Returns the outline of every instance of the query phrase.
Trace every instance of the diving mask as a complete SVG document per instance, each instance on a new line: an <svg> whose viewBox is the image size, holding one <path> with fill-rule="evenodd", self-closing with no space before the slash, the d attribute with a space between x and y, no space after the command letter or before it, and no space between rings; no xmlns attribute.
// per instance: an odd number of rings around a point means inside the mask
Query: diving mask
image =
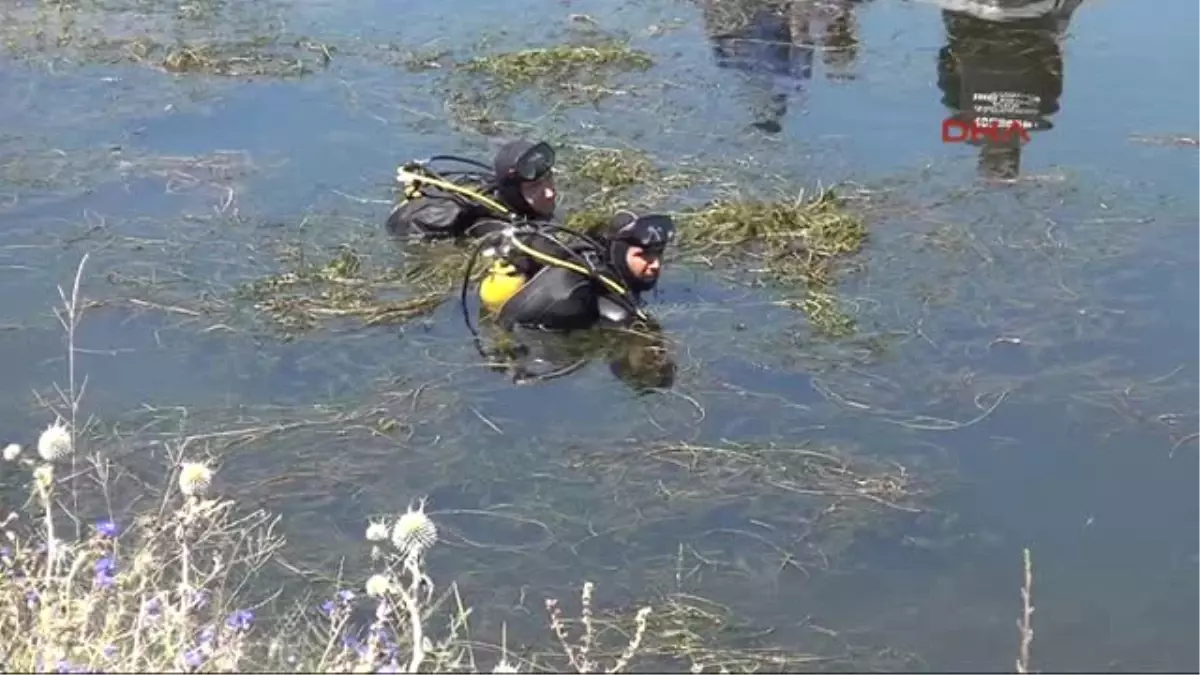
<svg viewBox="0 0 1200 675"><path fill-rule="evenodd" d="M556 154L553 148L545 142L539 142L521 155L513 165L513 172L524 181L535 181L540 179L552 170L554 166Z"/></svg>

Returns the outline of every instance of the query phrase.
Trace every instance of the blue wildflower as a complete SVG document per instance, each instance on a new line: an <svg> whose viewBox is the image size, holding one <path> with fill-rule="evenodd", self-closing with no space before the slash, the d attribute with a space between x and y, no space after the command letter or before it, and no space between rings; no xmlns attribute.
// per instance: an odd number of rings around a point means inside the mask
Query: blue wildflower
<svg viewBox="0 0 1200 675"><path fill-rule="evenodd" d="M394 638L392 631L386 628L372 628L370 635L378 640L380 650L385 658L391 658L395 656L399 648Z"/></svg>
<svg viewBox="0 0 1200 675"><path fill-rule="evenodd" d="M35 606L39 602L39 597L37 591L31 589L26 592L25 597L27 606L31 608Z"/></svg>
<svg viewBox="0 0 1200 675"><path fill-rule="evenodd" d="M161 614L162 605L161 600L157 597L152 597L143 604L143 613L149 618L154 619L158 618Z"/></svg>
<svg viewBox="0 0 1200 675"><path fill-rule="evenodd" d="M115 582L116 561L110 556L105 556L96 561L94 565L94 582L97 587L109 587Z"/></svg>
<svg viewBox="0 0 1200 675"><path fill-rule="evenodd" d="M243 631L248 629L253 621L254 617L253 611L247 610L237 610L228 617L226 622L226 626L231 629L237 631Z"/></svg>
<svg viewBox="0 0 1200 675"><path fill-rule="evenodd" d="M105 538L115 538L119 532L119 526L114 522L110 520L100 520L95 525L95 531L101 536Z"/></svg>
<svg viewBox="0 0 1200 675"><path fill-rule="evenodd" d="M348 649L355 652L360 657L367 655L367 646L360 641L357 637L348 634L343 636L343 646Z"/></svg>
<svg viewBox="0 0 1200 675"><path fill-rule="evenodd" d="M104 647L102 651L103 656L107 659L112 659L116 657L118 653L117 647L113 644L109 644Z"/></svg>
<svg viewBox="0 0 1200 675"><path fill-rule="evenodd" d="M389 662L382 665L374 672L378 673L400 673L401 671L398 663L394 659Z"/></svg>
<svg viewBox="0 0 1200 675"><path fill-rule="evenodd" d="M184 661L187 666L191 668L198 668L203 664L205 657L202 651L198 648L194 648L184 652Z"/></svg>
<svg viewBox="0 0 1200 675"><path fill-rule="evenodd" d="M216 636L216 631L215 627L211 625L206 625L200 632L198 636L198 640L201 645L205 645L212 642L212 641Z"/></svg>
<svg viewBox="0 0 1200 675"><path fill-rule="evenodd" d="M347 606L355 599L356 595L351 591L347 589L336 591L335 599L323 602L319 607L319 611L326 616L332 616L333 612L337 609L339 605L343 607Z"/></svg>

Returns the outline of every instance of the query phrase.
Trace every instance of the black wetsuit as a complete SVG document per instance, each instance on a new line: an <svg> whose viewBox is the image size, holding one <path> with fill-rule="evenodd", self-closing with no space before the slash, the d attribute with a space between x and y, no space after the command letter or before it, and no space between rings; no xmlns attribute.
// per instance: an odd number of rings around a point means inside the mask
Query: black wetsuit
<svg viewBox="0 0 1200 675"><path fill-rule="evenodd" d="M630 299L617 296L615 291L598 280L564 268L544 264L537 268L527 282L502 307L497 318L501 326L508 330L516 326L534 327L552 330L581 330L600 324L628 326L639 317L630 304L640 300L635 292ZM620 283L622 278L608 264L597 264L598 271ZM593 264L601 262L593 258Z"/></svg>
<svg viewBox="0 0 1200 675"><path fill-rule="evenodd" d="M1017 121L1030 133L1053 128L1050 118L1058 111L1064 83L1062 49L1059 41L1071 16L1082 0L1012 0L998 6L970 1L943 0L943 16L947 42L938 54L938 86L942 93L942 103L951 110L953 118L964 122L977 121L986 126L994 123L1004 130ZM1020 172L1020 135L1012 134L1003 142L981 141L981 171L986 175L1013 178Z"/></svg>
<svg viewBox="0 0 1200 675"><path fill-rule="evenodd" d="M492 171L474 170L438 177L480 195L505 208L504 212L467 194L445 189L429 183L420 184L415 194L409 193L390 213L386 223L387 230L394 235L412 234L429 239L477 238L498 230L517 220L533 223L549 220L554 214L538 214L521 193L521 177L517 169L529 151L536 151L538 145L523 139L502 145L494 159ZM549 174L548 164L543 172ZM461 160L475 164L474 160Z"/></svg>
<svg viewBox="0 0 1200 675"><path fill-rule="evenodd" d="M455 239L465 237L475 238L502 228L509 223L506 216L464 195L457 194L435 186L423 185L419 194L401 201L389 215L386 224L388 232L396 236L415 235L429 239ZM486 182L479 180L459 180L454 182L499 202L499 196L496 190L486 190Z"/></svg>

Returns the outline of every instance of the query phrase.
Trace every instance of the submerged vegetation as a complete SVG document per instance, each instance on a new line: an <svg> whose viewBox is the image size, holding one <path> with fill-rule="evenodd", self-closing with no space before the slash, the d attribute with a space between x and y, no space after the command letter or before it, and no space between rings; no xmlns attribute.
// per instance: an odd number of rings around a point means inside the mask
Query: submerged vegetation
<svg viewBox="0 0 1200 675"><path fill-rule="evenodd" d="M246 300L286 333L305 332L324 319L354 317L368 326L401 322L427 314L446 300L447 295L466 260L460 251L430 260L411 259L407 269L373 266L350 246L340 246L327 259L313 261L300 256L291 256L291 269L256 280L242 287L237 295Z"/></svg>
<svg viewBox="0 0 1200 675"><path fill-rule="evenodd" d="M459 66L464 73L483 75L493 95L501 96L523 88L533 88L540 91L565 97L569 100L585 100L596 102L614 91L607 86L609 78L616 73L630 71L644 71L654 64L649 54L616 41L606 41L593 44L567 44L474 57Z"/></svg>
<svg viewBox="0 0 1200 675"><path fill-rule="evenodd" d="M305 36L287 36L273 28L271 18L222 3L166 3L139 13L141 23L133 30L106 17L104 8L85 3L61 2L40 2L31 6L18 4L0 11L6 20L0 23L0 48L20 58L63 57L83 63L127 63L153 67L169 73L241 77L287 77L309 74L329 64L337 48ZM214 31L213 10L225 16L229 23ZM230 34L229 25L237 28Z"/></svg>

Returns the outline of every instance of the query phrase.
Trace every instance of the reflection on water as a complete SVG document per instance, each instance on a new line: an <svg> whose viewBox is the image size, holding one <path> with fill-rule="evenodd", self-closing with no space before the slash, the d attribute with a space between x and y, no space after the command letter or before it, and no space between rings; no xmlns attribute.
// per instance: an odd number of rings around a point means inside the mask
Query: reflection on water
<svg viewBox="0 0 1200 675"><path fill-rule="evenodd" d="M559 333L519 327L510 332L502 331L486 319L481 326L481 355L492 360L492 369L509 374L517 384L533 384L570 376L594 361L605 362L610 373L633 391L643 393L657 389L669 389L675 381L677 365L671 355L669 341L660 327L623 329L597 328L587 332Z"/></svg>
<svg viewBox="0 0 1200 675"><path fill-rule="evenodd" d="M703 0L703 11L705 31L711 43L717 66L744 72L745 103L750 110L755 128L773 134L782 131L781 122L794 98L801 99L807 92L813 76L815 53L820 52L830 78L849 76L852 72L859 49L854 13L859 0Z"/></svg>
<svg viewBox="0 0 1200 675"><path fill-rule="evenodd" d="M1009 180L1019 177L1022 146L1037 136L1033 133L1054 128L1050 118L1059 110L1064 80L1063 42L1073 14L1083 0L1028 0L1001 4L941 0L946 43L937 54L938 85L942 93L942 103L952 111L951 120L1008 130L1016 121L1030 133L1027 139L1016 133L1000 133L993 137L972 134L968 142L979 146L979 172L982 177Z"/></svg>

